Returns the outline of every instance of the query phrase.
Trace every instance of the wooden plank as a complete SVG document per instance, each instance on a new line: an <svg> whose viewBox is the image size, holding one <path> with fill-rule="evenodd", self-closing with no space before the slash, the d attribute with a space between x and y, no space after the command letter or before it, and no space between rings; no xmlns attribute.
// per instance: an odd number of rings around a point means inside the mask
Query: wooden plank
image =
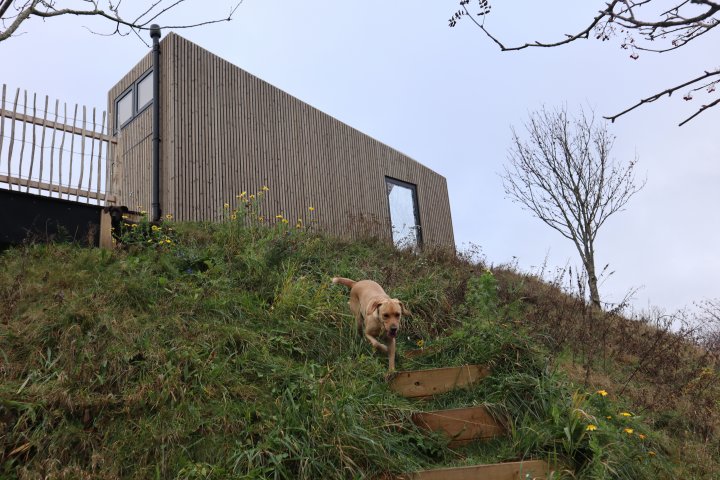
<svg viewBox="0 0 720 480"><path fill-rule="evenodd" d="M39 181L0 174L0 183L7 183L19 186L25 186L28 191L31 188L40 190L55 191L69 195L67 196L73 195L87 199L103 200L106 196L104 194L97 192L92 192L76 188L58 185L52 185L47 182L43 182ZM115 195L107 195L107 202L110 203L116 203L117 200Z"/></svg>
<svg viewBox="0 0 720 480"><path fill-rule="evenodd" d="M30 166L29 172L27 178L31 179L34 168L34 164L36 144L36 129L34 123L32 126L32 136ZM35 92L33 95L33 118L37 111L37 95ZM29 193L29 185L26 189L26 193ZM19 175L22 175L21 171Z"/></svg>
<svg viewBox="0 0 720 480"><path fill-rule="evenodd" d="M67 183L69 187L72 183L72 177L74 157L74 151L75 139L76 135L71 135L70 158L70 162L68 179ZM77 120L78 112L78 105L76 102L73 117L73 129L75 129ZM68 200L70 199L68 194Z"/></svg>
<svg viewBox="0 0 720 480"><path fill-rule="evenodd" d="M19 112L16 116L17 120L31 124L42 126L71 133L78 135L82 135L82 131L76 127L62 123L44 120L33 115L19 114ZM116 139L111 136L90 130L90 131L85 132L85 136L112 143L116 143ZM14 113L4 108L0 108L0 117L11 117Z"/></svg>
<svg viewBox="0 0 720 480"><path fill-rule="evenodd" d="M2 154L4 138L5 122L4 118L0 117L0 165L2 160ZM2 84L2 94L0 98L0 111L5 111L6 86L6 84ZM10 168L11 158L12 157L8 156L8 176L10 173Z"/></svg>
<svg viewBox="0 0 720 480"><path fill-rule="evenodd" d="M100 226L99 247L106 249L113 249L114 245L112 235L112 229L111 218L110 214L102 210L100 214Z"/></svg>
<svg viewBox="0 0 720 480"><path fill-rule="evenodd" d="M528 460L530 461L500 463L496 464L477 465L464 467L445 468L421 471L406 474L400 477L405 480L527 480L544 480L548 478L551 470L549 466L545 461L537 460Z"/></svg>
<svg viewBox="0 0 720 480"><path fill-rule="evenodd" d="M45 143L46 131L45 124L47 120L48 106L49 102L49 98L46 94L43 114L44 116L41 131L40 155L39 164L39 172L38 179L41 183L43 179L44 159Z"/></svg>
<svg viewBox="0 0 720 480"><path fill-rule="evenodd" d="M54 156L55 152L56 129L53 129L50 149L50 177L49 182L52 186L54 178L54 166L55 160ZM59 101L60 100L56 99L55 108L55 121L57 124L59 109ZM63 168L60 164L59 169ZM50 193L52 197L52 189Z"/></svg>
<svg viewBox="0 0 720 480"><path fill-rule="evenodd" d="M22 176L23 168L23 163L26 140L26 128L28 124L26 122L22 122L22 137L20 149L20 153L18 171L18 176ZM27 113L27 92L28 91L24 90L23 97L24 95L23 108L24 113ZM11 176L11 172L8 170L8 177Z"/></svg>
<svg viewBox="0 0 720 480"><path fill-rule="evenodd" d="M12 173L11 168L13 156L13 151L15 140L15 125L16 127L15 115L14 115L17 111L20 90L19 87L16 91L13 108L13 115L10 119L11 125L11 131L9 147L8 154L8 163L7 174L9 177ZM2 149L0 146L0 161L1 159L1 153ZM10 184L10 188L12 191L12 184ZM4 120L0 119L0 122L4 122ZM0 136L2 136L1 132Z"/></svg>
<svg viewBox="0 0 720 480"><path fill-rule="evenodd" d="M93 165L95 144L95 139L91 138L90 139L89 170L87 188L85 189L92 192ZM96 108L93 108L92 113L92 128L94 129L96 126ZM98 188L99 191L99 185Z"/></svg>
<svg viewBox="0 0 720 480"><path fill-rule="evenodd" d="M78 184L78 190L82 188L83 177L85 168L85 149L86 135L87 113L86 108L87 107L83 106L83 113L80 143L80 151L81 149L80 158L80 172ZM78 197L76 195L75 201L78 201Z"/></svg>
<svg viewBox="0 0 720 480"><path fill-rule="evenodd" d="M101 187L102 155L103 151L103 147L105 147L106 156L105 157L106 164L108 160L107 153L107 143L100 141L98 143L97 170L97 174L96 191L100 193ZM102 113L101 132L104 132L105 129L106 113L104 110ZM106 176L105 181L105 189L107 192L108 186L108 180Z"/></svg>
<svg viewBox="0 0 720 480"><path fill-rule="evenodd" d="M65 142L66 132L62 131L61 139L60 143L58 164L59 164L58 172L59 178L58 183L61 187L63 184L63 177L62 173L63 169L63 157ZM64 123L67 123L67 105L64 101ZM59 192L59 198L62 198L62 194L63 193ZM68 185L70 184L68 181Z"/></svg>
<svg viewBox="0 0 720 480"><path fill-rule="evenodd" d="M459 367L452 367L412 371L402 371L395 374L390 381L390 388L397 393L408 398L427 397L470 385L489 375L489 368L481 365L467 365Z"/></svg>
<svg viewBox="0 0 720 480"><path fill-rule="evenodd" d="M451 446L463 445L474 440L494 438L505 434L505 429L502 424L492 417L484 406L471 407L437 411L421 412L412 415L412 419L415 424L427 430L444 432L451 440Z"/></svg>

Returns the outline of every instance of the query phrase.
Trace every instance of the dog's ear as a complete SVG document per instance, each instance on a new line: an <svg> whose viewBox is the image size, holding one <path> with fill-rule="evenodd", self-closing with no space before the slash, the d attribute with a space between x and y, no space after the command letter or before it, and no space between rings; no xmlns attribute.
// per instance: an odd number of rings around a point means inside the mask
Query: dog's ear
<svg viewBox="0 0 720 480"><path fill-rule="evenodd" d="M380 299L373 299L368 305L366 313L366 316L370 316L374 314L384 302L384 300Z"/></svg>
<svg viewBox="0 0 720 480"><path fill-rule="evenodd" d="M408 310L403 302L397 299L393 299L393 300L398 302L398 303L401 308L402 313L404 316L408 316L412 315L410 311Z"/></svg>
<svg viewBox="0 0 720 480"><path fill-rule="evenodd" d="M123 205L124 206L119 207L121 212L124 213L129 213L129 209L128 207Z"/></svg>

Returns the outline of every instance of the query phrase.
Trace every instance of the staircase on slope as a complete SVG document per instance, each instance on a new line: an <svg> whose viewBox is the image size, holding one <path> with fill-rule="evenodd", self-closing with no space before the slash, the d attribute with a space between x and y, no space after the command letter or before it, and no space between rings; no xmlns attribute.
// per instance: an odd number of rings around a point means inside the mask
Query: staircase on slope
<svg viewBox="0 0 720 480"><path fill-rule="evenodd" d="M504 426L494 419L483 406L422 412L413 414L412 421L422 428L433 431L441 431L451 439L450 445L454 447L461 446L476 440L492 438L506 434ZM465 365L467 366L396 372L390 380L390 388L397 393L408 398L421 399L471 385L483 379L490 373L488 368L480 365ZM408 473L402 476L405 480L544 480L548 478L550 467L546 462L538 460L434 469Z"/></svg>

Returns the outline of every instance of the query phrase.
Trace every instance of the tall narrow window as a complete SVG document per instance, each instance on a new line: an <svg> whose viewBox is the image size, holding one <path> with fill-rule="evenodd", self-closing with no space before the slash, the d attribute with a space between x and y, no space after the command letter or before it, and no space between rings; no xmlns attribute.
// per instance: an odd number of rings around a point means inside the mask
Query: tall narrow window
<svg viewBox="0 0 720 480"><path fill-rule="evenodd" d="M386 183L389 207L393 241L396 246L400 248L404 248L419 249L422 244L422 239L417 198L417 191L415 185L386 177Z"/></svg>
<svg viewBox="0 0 720 480"><path fill-rule="evenodd" d="M116 124L118 128L122 126L130 120L133 116L133 90L129 90L120 97L118 99L116 103Z"/></svg>
<svg viewBox="0 0 720 480"><path fill-rule="evenodd" d="M153 74L151 70L150 73L146 75L138 81L137 86L137 112L139 112L152 101L153 97Z"/></svg>

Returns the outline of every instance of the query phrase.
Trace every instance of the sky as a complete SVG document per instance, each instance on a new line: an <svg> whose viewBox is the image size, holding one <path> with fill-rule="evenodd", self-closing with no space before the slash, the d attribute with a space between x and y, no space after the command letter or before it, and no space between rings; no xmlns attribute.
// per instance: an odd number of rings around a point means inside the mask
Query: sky
<svg viewBox="0 0 720 480"><path fill-rule="evenodd" d="M447 20L458 7L458 0L425 2L373 0L339 2L334 0L281 1L244 0L230 22L176 32L301 100L421 162L447 178L456 243L460 251L476 244L490 265L512 264L522 271L553 278L560 269L581 265L573 244L505 196L500 178L511 141L511 125L521 131L529 113L542 107L566 106L570 112L591 108L599 116L617 113L644 97L720 66L717 62L717 35L711 34L684 48L660 55L647 53L634 60L619 46L621 39L581 41L559 48L501 52L469 20L449 29ZM720 107L710 110L681 128L676 125L702 104L703 95L688 103L677 94L623 116L608 128L617 137L612 154L619 162L639 158L638 173L647 177L647 186L601 228L596 241L597 266L615 272L600 279L602 301L618 302L633 291L631 306L636 312L657 307L670 312L705 299L720 297L720 256L716 253L720 240ZM101 19L64 17L42 21L35 18L22 26L20 35L0 43L0 83L70 102L106 108L108 91L149 49L135 36L98 36L88 30L107 32L113 28ZM545 1L517 0L494 3L485 25L509 44L558 40L585 27L604 1L555 1L550 9ZM225 16L234 2L189 0L163 19L162 24L192 23L202 18ZM129 14L148 3L135 0L122 2Z"/></svg>

